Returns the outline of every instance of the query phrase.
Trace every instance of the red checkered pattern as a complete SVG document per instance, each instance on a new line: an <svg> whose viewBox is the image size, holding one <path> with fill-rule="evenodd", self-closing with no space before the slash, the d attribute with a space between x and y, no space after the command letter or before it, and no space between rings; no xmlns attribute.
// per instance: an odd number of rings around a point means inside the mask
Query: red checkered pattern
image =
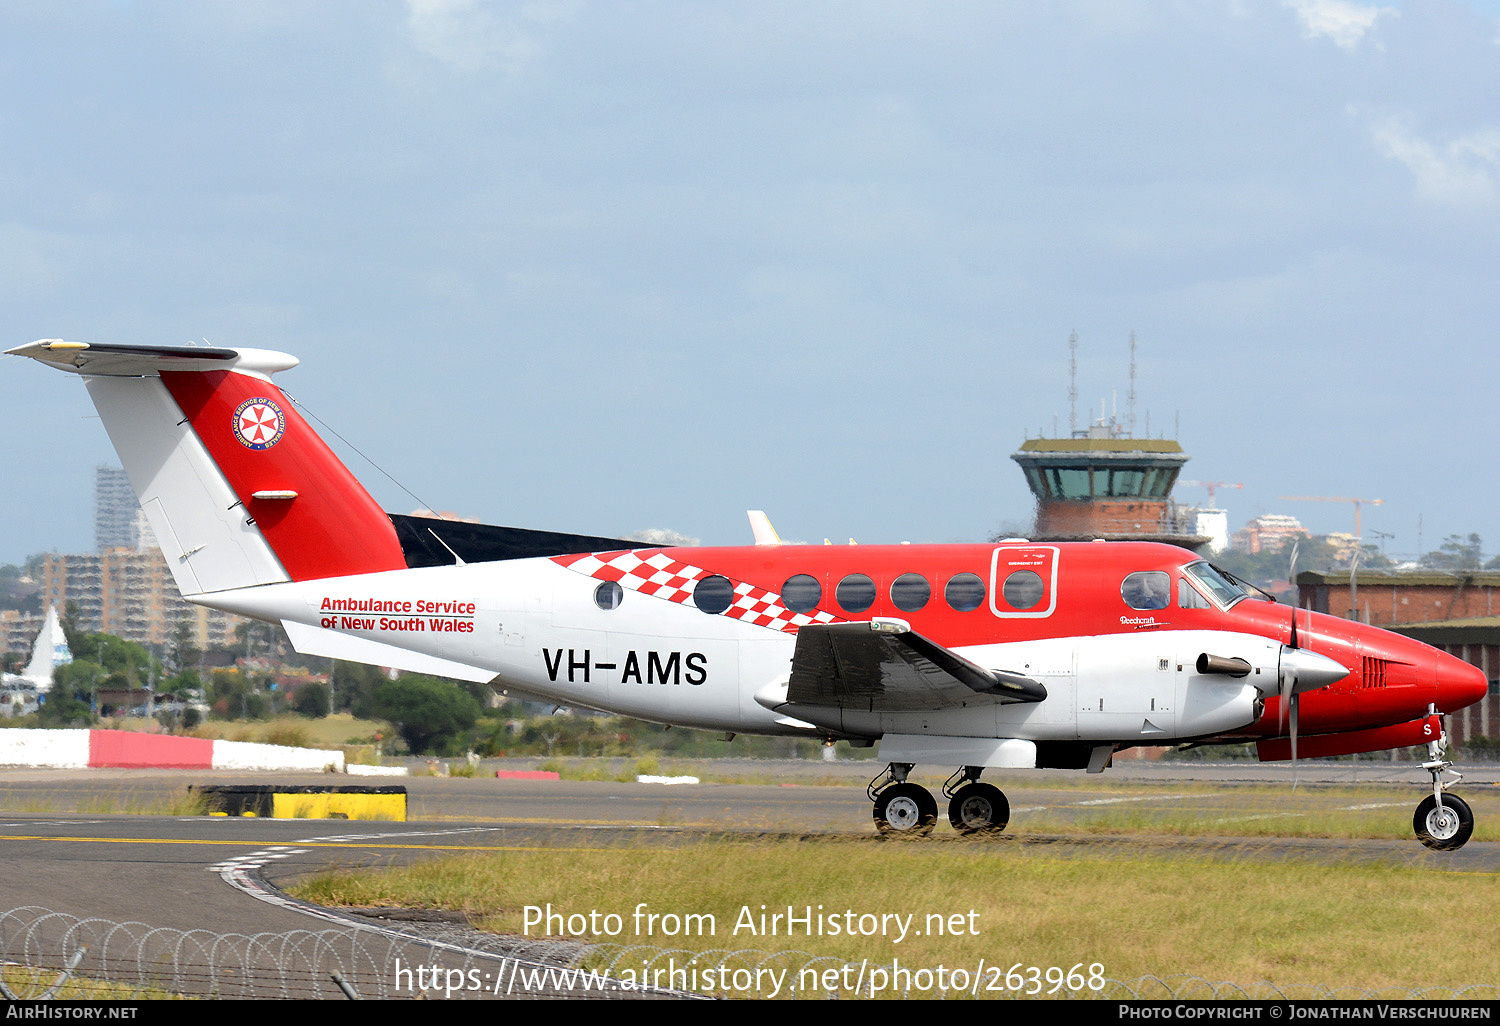
<svg viewBox="0 0 1500 1026"><path fill-rule="evenodd" d="M709 571L672 558L659 550L556 556L553 560L560 565L599 580L618 582L625 589L683 604L691 603L696 582L713 574ZM842 619L820 609L808 614L791 612L780 603L780 594L730 579L734 586L734 601L723 614L752 624L790 633L807 624L835 622Z"/></svg>

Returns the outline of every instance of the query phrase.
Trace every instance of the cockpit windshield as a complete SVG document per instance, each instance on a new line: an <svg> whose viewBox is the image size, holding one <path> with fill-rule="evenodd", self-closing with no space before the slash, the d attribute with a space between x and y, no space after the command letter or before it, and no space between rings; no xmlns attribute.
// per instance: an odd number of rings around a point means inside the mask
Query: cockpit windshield
<svg viewBox="0 0 1500 1026"><path fill-rule="evenodd" d="M1198 561L1184 566L1183 571L1211 595L1217 603L1227 610L1242 599L1247 598L1247 592L1237 583L1230 579L1206 561Z"/></svg>

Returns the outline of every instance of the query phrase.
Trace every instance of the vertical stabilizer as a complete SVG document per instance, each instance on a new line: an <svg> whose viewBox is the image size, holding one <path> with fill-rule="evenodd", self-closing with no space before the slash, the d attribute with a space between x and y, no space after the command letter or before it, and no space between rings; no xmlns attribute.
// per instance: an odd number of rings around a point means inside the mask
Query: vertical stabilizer
<svg viewBox="0 0 1500 1026"><path fill-rule="evenodd" d="M295 358L265 350L100 345L44 340L9 350L84 376L87 386L182 594L192 595L288 581L326 578L406 568L401 548L389 518L271 381L270 374L297 365Z"/></svg>

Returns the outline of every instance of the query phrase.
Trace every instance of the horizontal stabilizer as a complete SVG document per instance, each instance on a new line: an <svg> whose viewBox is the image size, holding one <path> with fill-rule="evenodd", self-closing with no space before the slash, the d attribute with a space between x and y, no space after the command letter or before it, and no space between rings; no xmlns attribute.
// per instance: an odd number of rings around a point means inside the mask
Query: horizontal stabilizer
<svg viewBox="0 0 1500 1026"><path fill-rule="evenodd" d="M843 708L873 711L917 711L981 705L1042 702L1048 695L1043 685L1020 674L988 669L914 632L893 630L868 623L806 625L799 629L787 694L788 705Z"/></svg>
<svg viewBox="0 0 1500 1026"><path fill-rule="evenodd" d="M91 376L139 376L168 371L197 372L233 370L262 377L297 366L299 361L294 357L276 351L242 348L219 348L204 346L147 346L74 342L47 338L9 349L7 355L25 356L64 370Z"/></svg>
<svg viewBox="0 0 1500 1026"><path fill-rule="evenodd" d="M283 619L282 624L293 647L299 653L387 667L412 672L488 684L496 675L494 671L403 649L376 641Z"/></svg>

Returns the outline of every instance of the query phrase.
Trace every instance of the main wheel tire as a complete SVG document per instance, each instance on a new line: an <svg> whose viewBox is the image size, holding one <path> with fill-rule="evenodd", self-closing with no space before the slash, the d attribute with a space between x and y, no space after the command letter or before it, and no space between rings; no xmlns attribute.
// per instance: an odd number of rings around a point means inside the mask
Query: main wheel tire
<svg viewBox="0 0 1500 1026"><path fill-rule="evenodd" d="M890 785L879 792L876 797L873 811L876 828L882 834L888 836L925 836L931 833L937 816L937 804L929 791L918 785L903 782Z"/></svg>
<svg viewBox="0 0 1500 1026"><path fill-rule="evenodd" d="M1430 848L1444 851L1455 850L1463 846L1471 836L1473 828L1473 814L1467 803L1456 795L1444 794L1440 809L1435 796L1429 795L1417 807L1413 822L1414 830L1421 843Z"/></svg>
<svg viewBox="0 0 1500 1026"><path fill-rule="evenodd" d="M987 783L973 782L963 786L953 795L948 808L948 817L953 828L963 834L996 833L1003 831L1008 824L1009 810L1008 800L998 788Z"/></svg>

